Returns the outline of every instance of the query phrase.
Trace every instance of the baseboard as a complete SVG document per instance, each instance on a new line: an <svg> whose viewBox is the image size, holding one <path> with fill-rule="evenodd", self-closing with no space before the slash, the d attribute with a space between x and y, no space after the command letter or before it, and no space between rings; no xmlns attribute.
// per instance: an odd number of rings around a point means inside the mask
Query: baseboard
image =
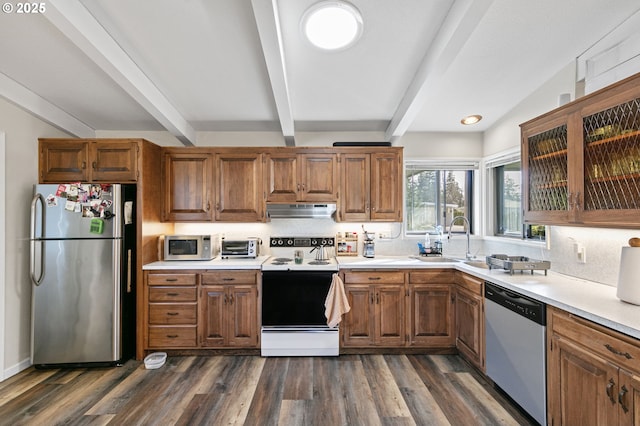
<svg viewBox="0 0 640 426"><path fill-rule="evenodd" d="M0 378L0 382L1 382L15 375L28 368L32 365L30 358L24 360L13 366L8 368L2 372L2 377Z"/></svg>

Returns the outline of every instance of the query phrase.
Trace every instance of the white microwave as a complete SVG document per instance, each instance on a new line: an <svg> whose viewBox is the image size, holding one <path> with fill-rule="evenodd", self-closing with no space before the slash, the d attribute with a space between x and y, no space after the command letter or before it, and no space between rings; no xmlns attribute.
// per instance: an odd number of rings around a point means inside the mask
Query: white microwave
<svg viewBox="0 0 640 426"><path fill-rule="evenodd" d="M219 244L217 235L166 235L164 241L164 260L210 260L217 256Z"/></svg>

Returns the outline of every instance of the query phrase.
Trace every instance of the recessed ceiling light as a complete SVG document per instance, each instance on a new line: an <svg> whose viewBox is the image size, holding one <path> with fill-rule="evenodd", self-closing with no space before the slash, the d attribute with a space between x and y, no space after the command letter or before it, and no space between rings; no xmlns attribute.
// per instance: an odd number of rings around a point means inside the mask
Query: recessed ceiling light
<svg viewBox="0 0 640 426"><path fill-rule="evenodd" d="M461 124L466 125L470 125L478 123L482 118L482 116L480 115L470 115L465 117L461 120Z"/></svg>
<svg viewBox="0 0 640 426"><path fill-rule="evenodd" d="M315 46L324 50L338 50L345 49L353 45L360 38L363 28L363 22L359 11L352 4L342 1L322 1L315 4L308 9L303 16L301 23L301 29L304 36Z"/></svg>

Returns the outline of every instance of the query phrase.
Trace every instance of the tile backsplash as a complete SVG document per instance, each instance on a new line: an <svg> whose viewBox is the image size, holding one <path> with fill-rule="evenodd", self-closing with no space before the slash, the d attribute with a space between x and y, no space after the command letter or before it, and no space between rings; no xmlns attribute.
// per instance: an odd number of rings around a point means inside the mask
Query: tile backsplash
<svg viewBox="0 0 640 426"><path fill-rule="evenodd" d="M488 254L503 254L523 256L550 261L552 271L612 286L617 285L620 262L621 248L628 245L629 237L640 237L640 230L605 229L552 226L549 233L550 242L548 250L545 245L490 238L484 239L472 236L470 244L471 253L482 259ZM357 232L362 241L362 223L338 223L330 219L275 219L268 223L175 223L175 233L197 234L204 233L219 234L228 238L258 237L263 239L262 254L270 254L268 236L332 236L339 232ZM422 238L404 236L402 225L398 223L364 223L366 230L384 238L376 238L376 255L410 255L417 254L417 244ZM443 242L443 255L454 257L464 257L466 250L466 236L456 233L449 241L445 234ZM582 247L586 255L586 263L578 262L576 247Z"/></svg>

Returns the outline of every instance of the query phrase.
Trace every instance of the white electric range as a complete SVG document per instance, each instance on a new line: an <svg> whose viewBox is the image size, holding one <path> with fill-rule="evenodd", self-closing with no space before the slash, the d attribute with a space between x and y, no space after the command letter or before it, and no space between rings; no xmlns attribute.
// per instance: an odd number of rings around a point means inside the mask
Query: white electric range
<svg viewBox="0 0 640 426"><path fill-rule="evenodd" d="M324 305L334 274L339 270L335 255L335 239L331 237L270 237L271 257L262 264L262 309L261 356L339 356L339 329L328 327ZM317 260L315 247L325 246L328 255L327 259ZM295 263L295 250L302 250L303 258L301 262Z"/></svg>

